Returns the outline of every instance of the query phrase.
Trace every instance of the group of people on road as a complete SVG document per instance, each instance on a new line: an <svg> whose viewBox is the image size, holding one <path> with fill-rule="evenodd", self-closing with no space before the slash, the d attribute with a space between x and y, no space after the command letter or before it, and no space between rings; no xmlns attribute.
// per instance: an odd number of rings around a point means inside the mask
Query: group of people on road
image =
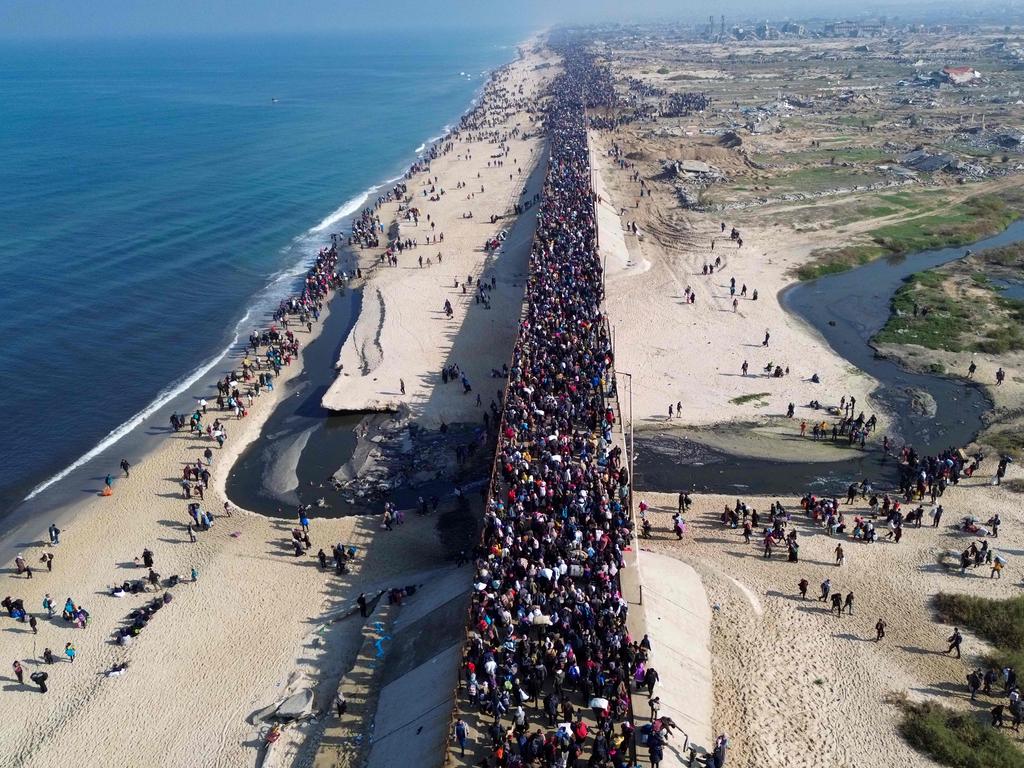
<svg viewBox="0 0 1024 768"><path fill-rule="evenodd" d="M619 579L633 530L629 514L630 479L612 435L617 416L607 400L614 389L613 354L603 309L602 265L596 249L596 229L584 111L603 82L590 58L572 49L565 51L565 71L556 78L546 122L551 142L551 157L530 262L525 311L514 351L501 416L496 479L490 490L481 543L474 552L475 590L470 612L470 632L462 664L463 708L491 721L479 766L541 765L546 766L626 766L636 750L636 724L630 697L635 686L652 696L660 676L650 663L650 640L632 640L626 626L628 607ZM646 740L653 766L659 765L670 729L651 727ZM454 734L463 748L471 735L464 719ZM542 712L527 714L529 702Z"/></svg>

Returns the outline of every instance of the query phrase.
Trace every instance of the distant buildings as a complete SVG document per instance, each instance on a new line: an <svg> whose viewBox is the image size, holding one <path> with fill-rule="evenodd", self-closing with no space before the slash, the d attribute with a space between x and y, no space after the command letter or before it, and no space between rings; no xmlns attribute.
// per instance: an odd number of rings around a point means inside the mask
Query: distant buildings
<svg viewBox="0 0 1024 768"><path fill-rule="evenodd" d="M882 21L851 21L845 20L826 23L823 28L823 34L827 37L853 37L876 36L883 34L885 27Z"/></svg>

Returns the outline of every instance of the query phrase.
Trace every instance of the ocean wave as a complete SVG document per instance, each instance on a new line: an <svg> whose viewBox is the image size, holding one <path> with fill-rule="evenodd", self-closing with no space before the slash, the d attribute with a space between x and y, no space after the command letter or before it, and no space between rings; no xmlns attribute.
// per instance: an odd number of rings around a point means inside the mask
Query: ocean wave
<svg viewBox="0 0 1024 768"><path fill-rule="evenodd" d="M373 185L362 193L350 199L323 219L320 223L308 230L309 234L317 234L322 233L336 224L358 212L362 207L365 200L376 191L380 188L381 185Z"/></svg>

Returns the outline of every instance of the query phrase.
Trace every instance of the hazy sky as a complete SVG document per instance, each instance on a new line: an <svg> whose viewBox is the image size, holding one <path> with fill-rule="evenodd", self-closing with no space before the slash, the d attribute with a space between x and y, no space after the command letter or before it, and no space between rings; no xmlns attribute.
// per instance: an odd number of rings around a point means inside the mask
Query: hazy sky
<svg viewBox="0 0 1024 768"><path fill-rule="evenodd" d="M146 36L333 33L352 28L471 26L506 24L525 29L554 23L616 20L631 21L672 18L687 20L705 19L708 13L778 19L790 14L841 15L864 11L863 3L853 6L845 0L718 0L712 3L689 0L0 0L0 37ZM907 8L906 0L893 6Z"/></svg>
<svg viewBox="0 0 1024 768"><path fill-rule="evenodd" d="M725 0L711 3L688 0L213 0L0 0L0 37L117 37L130 36L225 35L334 33L353 28L487 26L506 24L525 29L557 23L678 17L686 19L705 18L709 12L765 15L776 19L787 13L813 12L842 14L850 11L851 5L843 0Z"/></svg>

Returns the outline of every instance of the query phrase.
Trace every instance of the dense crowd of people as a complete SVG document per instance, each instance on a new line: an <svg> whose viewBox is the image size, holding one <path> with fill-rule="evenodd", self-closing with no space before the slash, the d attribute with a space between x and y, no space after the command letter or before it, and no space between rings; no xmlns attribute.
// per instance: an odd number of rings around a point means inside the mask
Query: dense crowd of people
<svg viewBox="0 0 1024 768"><path fill-rule="evenodd" d="M709 107L711 99L703 92L670 93L660 107L661 117L679 117L701 112Z"/></svg>
<svg viewBox="0 0 1024 768"><path fill-rule="evenodd" d="M526 305L502 407L497 472L491 488L482 541L475 554L475 590L462 671L465 711L492 718L481 766L578 766L626 766L635 750L635 729L630 694L634 682L652 695L658 672L645 666L650 644L633 641L626 628L627 606L618 579L633 530L628 511L630 480L611 435L616 416L605 400L613 385L612 352L603 310L602 271L596 248L596 228L583 103L602 100L603 80L588 59L573 51L565 52L566 70L554 83L546 122L551 142L551 157L531 255ZM644 729L654 766L658 763L667 733L660 720ZM529 727L525 705L542 703L547 728ZM456 737L463 746L468 732L463 720ZM589 726L580 713L588 709L594 713Z"/></svg>

